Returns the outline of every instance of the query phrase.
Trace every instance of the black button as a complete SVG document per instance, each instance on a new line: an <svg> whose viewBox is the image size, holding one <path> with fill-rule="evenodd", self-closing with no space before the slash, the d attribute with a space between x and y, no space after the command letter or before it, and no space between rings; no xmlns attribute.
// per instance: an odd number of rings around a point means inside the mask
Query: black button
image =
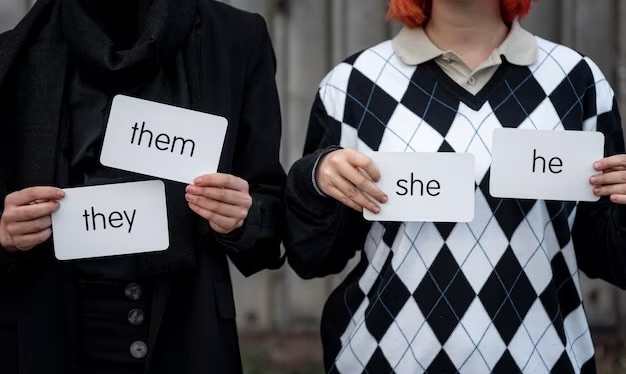
<svg viewBox="0 0 626 374"><path fill-rule="evenodd" d="M125 295L128 300L135 301L139 300L141 298L143 291L142 287L138 284L135 283L131 283L126 286L125 291Z"/></svg>
<svg viewBox="0 0 626 374"><path fill-rule="evenodd" d="M144 312L140 309L132 309L128 314L128 320L131 325L135 326L139 326L143 324L145 319Z"/></svg>
<svg viewBox="0 0 626 374"><path fill-rule="evenodd" d="M142 341L136 341L131 344L130 349L130 353L133 357L137 359L141 359L145 357L147 355L148 349L146 343Z"/></svg>

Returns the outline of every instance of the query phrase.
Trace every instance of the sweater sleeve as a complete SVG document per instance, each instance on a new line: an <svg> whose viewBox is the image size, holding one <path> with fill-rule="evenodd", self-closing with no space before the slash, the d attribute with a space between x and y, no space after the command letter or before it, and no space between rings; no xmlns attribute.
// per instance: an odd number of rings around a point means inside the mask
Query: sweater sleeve
<svg viewBox="0 0 626 374"><path fill-rule="evenodd" d="M626 289L626 206L612 203L608 197L603 197L596 203L580 203L576 213L572 235L575 251L580 269L589 277L602 279L621 288ZM596 121L596 130L602 132L605 136L605 156L609 156L624 153L624 142L619 111L614 96L606 82L596 90L598 103L610 110L591 118L591 121Z"/></svg>
<svg viewBox="0 0 626 374"><path fill-rule="evenodd" d="M319 92L312 108L303 157L292 166L287 179L286 198L286 210L287 224L285 244L289 264L300 277L307 279L341 272L357 250L362 249L370 224L362 218L361 214L331 198L323 196L314 186L315 169L321 156L330 151L336 150L341 142L341 123L328 114Z"/></svg>
<svg viewBox="0 0 626 374"><path fill-rule="evenodd" d="M254 34L256 41L255 50L248 70L240 130L238 136L236 157L233 163L233 174L248 181L253 202L243 227L230 235L216 235L216 239L225 248L234 265L245 275L250 275L264 269L275 269L280 267L284 262L280 244L282 240L284 223L283 204L285 173L279 159L281 132L281 118L278 94L275 80L276 64L274 53L265 22L260 16L256 16L256 25Z"/></svg>

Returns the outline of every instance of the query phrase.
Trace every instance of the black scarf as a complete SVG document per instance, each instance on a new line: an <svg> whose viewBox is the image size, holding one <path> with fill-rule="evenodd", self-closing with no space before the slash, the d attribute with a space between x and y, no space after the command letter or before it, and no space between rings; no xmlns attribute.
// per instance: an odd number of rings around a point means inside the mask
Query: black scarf
<svg viewBox="0 0 626 374"><path fill-rule="evenodd" d="M120 42L111 40L111 33L104 31L99 19L89 12L94 9L84 6L87 2L110 1L128 9L115 9L118 14L129 11L136 15L138 2L125 0L40 0L31 12L33 18L24 22L33 28L29 48L17 60L1 88L2 98L11 104L0 107L1 136L16 140L3 151L12 155L13 162L0 172L8 175L15 185L0 186L5 192L35 185L54 185L59 148L59 138L65 129L62 121L65 104L68 69L77 68L89 79L91 85L100 89L111 97L116 94L125 94L178 106L202 110L206 106L202 101L201 65L196 53L201 42L192 30L197 19L197 0L152 0L145 17L145 27L137 29L136 40L127 40L128 45L120 48ZM184 270L195 265L195 249L197 245L199 220L189 209L184 199L184 185L166 181L166 189L170 231L170 247L167 251L137 255L140 275ZM49 247L42 246L41 252L50 256ZM9 142L2 141L3 146Z"/></svg>
<svg viewBox="0 0 626 374"><path fill-rule="evenodd" d="M197 7L194 0L154 0L150 2L144 0L61 0L63 31L69 46L71 56L102 85L117 89L136 86L151 80L164 65L172 63L181 50L190 33L197 11ZM148 8L145 20L139 13ZM133 28L137 28L136 35L132 35ZM118 40L112 40L112 35L116 35ZM118 21L122 25L110 25ZM127 50L125 44L131 44Z"/></svg>

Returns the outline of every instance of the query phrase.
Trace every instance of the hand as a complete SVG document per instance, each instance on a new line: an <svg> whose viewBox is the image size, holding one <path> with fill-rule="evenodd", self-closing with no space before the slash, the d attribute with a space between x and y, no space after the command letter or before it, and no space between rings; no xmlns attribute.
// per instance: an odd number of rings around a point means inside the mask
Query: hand
<svg viewBox="0 0 626 374"><path fill-rule="evenodd" d="M249 185L245 180L228 174L217 173L215 174L204 175L195 179L193 185L187 185L185 197L188 202L189 206L194 212L208 221L212 229L221 234L227 234L242 226L252 204L252 198L249 193Z"/></svg>
<svg viewBox="0 0 626 374"><path fill-rule="evenodd" d="M59 202L65 195L61 189L54 187L31 187L7 195L4 202L4 211L0 219L0 245L11 252L19 251L27 251L44 242L51 236L51 214L59 209Z"/></svg>
<svg viewBox="0 0 626 374"><path fill-rule="evenodd" d="M590 182L594 187L593 191L596 196L610 196L611 201L618 204L626 204L626 154L620 154L602 159L594 164L594 168L603 173L591 177Z"/></svg>
<svg viewBox="0 0 626 374"><path fill-rule="evenodd" d="M374 182L380 181L380 172L371 159L360 152L350 149L340 149L329 153L322 157L316 171L316 181L319 188L327 195L360 212L366 209L374 213L380 213L380 208L376 201L384 203L388 200L387 196L375 186Z"/></svg>

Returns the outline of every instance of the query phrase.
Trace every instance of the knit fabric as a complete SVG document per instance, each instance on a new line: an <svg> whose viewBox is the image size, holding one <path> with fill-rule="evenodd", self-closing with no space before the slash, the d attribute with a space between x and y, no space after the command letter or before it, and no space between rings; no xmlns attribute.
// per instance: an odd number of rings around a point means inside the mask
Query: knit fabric
<svg viewBox="0 0 626 374"><path fill-rule="evenodd" d="M328 371L332 373L429 373L434 374L457 373L595 373L593 344L583 306L578 264L572 234L578 204L569 202L498 199L489 196L492 133L502 127L526 129L600 131L607 135L607 149L623 152L623 140L608 136L621 131L613 91L597 66L589 59L568 48L537 38L540 53L537 62L529 67L515 66L505 61L488 84L475 97L456 84L432 61L417 66L402 63L388 41L353 56L333 69L322 82L318 97L327 113L328 126L340 127L340 146L367 152L467 152L475 155L476 211L473 222L453 224L423 222L409 223L374 223L368 232L360 264L328 302L323 323L345 322L333 338L341 343L325 348L334 360Z"/></svg>

